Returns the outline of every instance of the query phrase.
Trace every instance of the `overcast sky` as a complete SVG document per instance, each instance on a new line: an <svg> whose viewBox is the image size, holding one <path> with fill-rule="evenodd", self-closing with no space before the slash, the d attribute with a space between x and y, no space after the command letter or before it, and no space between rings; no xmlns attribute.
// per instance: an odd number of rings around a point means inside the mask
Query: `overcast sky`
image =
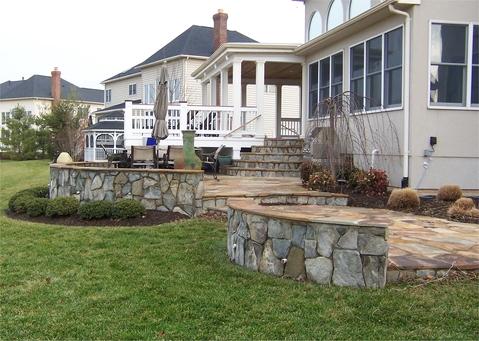
<svg viewBox="0 0 479 341"><path fill-rule="evenodd" d="M27 78L34 74L49 75L55 65L61 70L63 78L81 87L102 88L101 81L142 61L194 24L208 26L213 26L212 16L220 8L229 14L228 29L236 30L258 41L268 43L301 43L304 39L304 5L300 2L289 0L132 0L23 0L8 1L0 0L1 23L4 30L0 40L0 83L9 80L18 80L23 77Z"/></svg>

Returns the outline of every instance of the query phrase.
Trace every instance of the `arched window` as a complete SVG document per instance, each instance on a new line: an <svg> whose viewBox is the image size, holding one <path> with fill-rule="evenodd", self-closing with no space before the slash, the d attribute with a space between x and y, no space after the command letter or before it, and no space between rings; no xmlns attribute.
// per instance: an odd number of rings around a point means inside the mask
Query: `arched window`
<svg viewBox="0 0 479 341"><path fill-rule="evenodd" d="M93 141L94 143L94 139L93 135L90 135L90 145L93 149L94 145Z"/></svg>
<svg viewBox="0 0 479 341"><path fill-rule="evenodd" d="M322 22L320 13L317 10L312 16L310 21L308 33L308 40L311 40L318 36L322 33Z"/></svg>
<svg viewBox="0 0 479 341"><path fill-rule="evenodd" d="M124 135L122 134L120 135L118 135L116 142L116 148L124 148Z"/></svg>
<svg viewBox="0 0 479 341"><path fill-rule="evenodd" d="M113 138L111 135L107 134L102 134L98 136L96 140L96 145L100 148L102 144L105 147L113 147L114 141L113 143Z"/></svg>
<svg viewBox="0 0 479 341"><path fill-rule="evenodd" d="M89 135L86 135L85 141L86 145L86 148L89 148Z"/></svg>
<svg viewBox="0 0 479 341"><path fill-rule="evenodd" d="M350 19L368 10L371 6L371 0L351 0L350 4L349 17Z"/></svg>
<svg viewBox="0 0 479 341"><path fill-rule="evenodd" d="M327 30L330 30L343 23L344 19L344 10L342 2L342 0L333 0L331 3L329 10L328 17L327 26Z"/></svg>

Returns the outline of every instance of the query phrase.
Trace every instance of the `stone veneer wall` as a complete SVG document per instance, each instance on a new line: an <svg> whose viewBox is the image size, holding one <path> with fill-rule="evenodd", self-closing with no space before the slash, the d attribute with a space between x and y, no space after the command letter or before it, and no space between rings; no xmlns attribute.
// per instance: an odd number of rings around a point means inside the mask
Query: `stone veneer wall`
<svg viewBox="0 0 479 341"><path fill-rule="evenodd" d="M204 186L203 179L204 171L168 170L146 169L122 169L95 167L90 167L97 164L87 163L89 167L85 167L83 163L77 163L66 165L54 164L50 165L50 198L61 196L75 196L82 202L103 200L114 201L121 198L128 198L140 201L147 209L163 211L174 211L193 216L202 212Z"/></svg>
<svg viewBox="0 0 479 341"><path fill-rule="evenodd" d="M251 270L296 279L308 279L316 283L355 287L378 288L384 287L386 280L388 245L386 241L387 227L382 227L347 225L340 224L336 222L303 222L280 219L241 209L236 201L228 210L227 249L230 260Z"/></svg>

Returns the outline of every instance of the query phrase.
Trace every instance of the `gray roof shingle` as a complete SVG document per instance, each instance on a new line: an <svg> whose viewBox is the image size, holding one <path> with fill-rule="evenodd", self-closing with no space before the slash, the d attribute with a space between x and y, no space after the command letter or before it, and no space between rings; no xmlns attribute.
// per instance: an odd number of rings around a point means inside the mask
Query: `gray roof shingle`
<svg viewBox="0 0 479 341"><path fill-rule="evenodd" d="M124 122L122 121L116 120L114 121L102 121L95 124L83 130L86 130L84 131L95 130L123 130L124 128Z"/></svg>
<svg viewBox="0 0 479 341"><path fill-rule="evenodd" d="M106 81L134 74L140 72L139 69L142 66L172 57L183 55L210 57L213 53L213 41L214 29L211 27L193 25L163 47L141 63L127 70L105 80ZM228 30L228 42L245 43L255 43L255 40L236 31Z"/></svg>
<svg viewBox="0 0 479 341"><path fill-rule="evenodd" d="M0 99L21 98L52 98L51 89L51 76L34 75L25 80L15 81L7 81L0 84ZM61 99L76 99L82 101L103 103L104 99L104 91L99 89L83 88L77 86L61 78Z"/></svg>

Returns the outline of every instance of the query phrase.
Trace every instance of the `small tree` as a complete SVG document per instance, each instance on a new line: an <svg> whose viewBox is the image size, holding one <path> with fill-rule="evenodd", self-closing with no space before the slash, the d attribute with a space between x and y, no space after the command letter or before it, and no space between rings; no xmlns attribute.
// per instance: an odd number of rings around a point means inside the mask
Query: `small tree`
<svg viewBox="0 0 479 341"><path fill-rule="evenodd" d="M11 117L7 120L6 125L7 129L2 129L2 132L0 140L3 145L3 149L7 152L9 152L12 159L19 160L32 159L36 157L37 146L36 131L34 127L35 120L32 116L28 115L23 107L18 106L12 110Z"/></svg>
<svg viewBox="0 0 479 341"><path fill-rule="evenodd" d="M50 134L51 141L55 154L62 152L66 152L70 154L73 159L77 160L81 158L83 149L83 140L82 129L86 127L87 119L87 115L89 107L81 104L73 100L62 100L57 103L54 103L48 112L41 118L40 123Z"/></svg>

